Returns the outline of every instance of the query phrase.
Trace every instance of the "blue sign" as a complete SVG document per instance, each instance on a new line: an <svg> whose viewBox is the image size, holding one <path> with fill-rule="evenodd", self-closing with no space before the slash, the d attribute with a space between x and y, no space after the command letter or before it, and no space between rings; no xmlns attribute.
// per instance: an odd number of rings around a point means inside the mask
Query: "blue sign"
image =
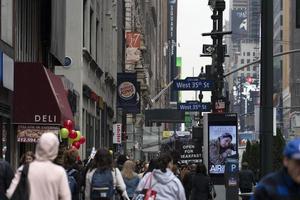
<svg viewBox="0 0 300 200"><path fill-rule="evenodd" d="M186 79L176 80L173 81L173 86L174 90L195 90L208 91L212 91L213 89L213 81L211 80L204 80L197 77L187 77Z"/></svg>
<svg viewBox="0 0 300 200"><path fill-rule="evenodd" d="M177 109L184 111L193 111L210 112L211 110L211 103L201 103L198 101L188 101L185 103L178 103L177 105Z"/></svg>

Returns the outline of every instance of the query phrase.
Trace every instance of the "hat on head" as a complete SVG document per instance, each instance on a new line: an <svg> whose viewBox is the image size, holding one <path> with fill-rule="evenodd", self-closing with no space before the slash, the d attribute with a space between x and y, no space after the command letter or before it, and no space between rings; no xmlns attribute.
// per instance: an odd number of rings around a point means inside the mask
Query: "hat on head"
<svg viewBox="0 0 300 200"><path fill-rule="evenodd" d="M293 140L287 143L284 149L284 153L283 151L284 156L285 156L291 159L295 159L300 160L300 138Z"/></svg>
<svg viewBox="0 0 300 200"><path fill-rule="evenodd" d="M226 138L227 137L231 139L232 141L232 135L229 133L226 132L222 134L221 137L222 138Z"/></svg>

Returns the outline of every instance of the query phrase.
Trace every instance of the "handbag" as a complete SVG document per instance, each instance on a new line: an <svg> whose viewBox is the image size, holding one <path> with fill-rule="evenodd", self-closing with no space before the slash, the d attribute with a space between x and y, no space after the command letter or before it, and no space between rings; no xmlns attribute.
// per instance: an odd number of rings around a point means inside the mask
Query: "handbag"
<svg viewBox="0 0 300 200"><path fill-rule="evenodd" d="M29 185L27 177L28 176L29 164L25 164L27 165L24 165L22 171L21 170L21 175L20 180L11 198L13 200L29 200Z"/></svg>
<svg viewBox="0 0 300 200"><path fill-rule="evenodd" d="M157 193L156 191L152 189L152 178L153 174L151 173L147 179L144 186L142 191L138 192L138 194L132 199L135 200L155 200L156 198ZM149 181L150 181L149 186L146 190L146 186L148 182Z"/></svg>
<svg viewBox="0 0 300 200"><path fill-rule="evenodd" d="M212 200L216 198L216 192L213 184L210 179L209 184L209 198L207 199Z"/></svg>

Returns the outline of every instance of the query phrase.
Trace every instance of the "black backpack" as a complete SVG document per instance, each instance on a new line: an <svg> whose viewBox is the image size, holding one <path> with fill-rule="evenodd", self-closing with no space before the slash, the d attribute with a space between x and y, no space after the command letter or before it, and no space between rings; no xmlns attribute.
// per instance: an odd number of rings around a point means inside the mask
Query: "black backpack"
<svg viewBox="0 0 300 200"><path fill-rule="evenodd" d="M19 182L11 198L13 200L29 200L29 189L28 176L29 164L25 164L21 173L20 181Z"/></svg>

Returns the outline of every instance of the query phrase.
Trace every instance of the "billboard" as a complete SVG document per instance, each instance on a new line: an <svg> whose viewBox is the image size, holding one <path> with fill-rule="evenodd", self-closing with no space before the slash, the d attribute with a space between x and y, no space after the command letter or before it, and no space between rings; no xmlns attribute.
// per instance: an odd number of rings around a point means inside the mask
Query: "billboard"
<svg viewBox="0 0 300 200"><path fill-rule="evenodd" d="M216 177L222 178L224 176L225 168L225 162L227 158L231 158L238 159L238 150L237 152L238 147L237 126L237 113L208 113L208 125L207 123L208 134L207 140L208 140L208 171L213 180Z"/></svg>
<svg viewBox="0 0 300 200"><path fill-rule="evenodd" d="M248 25L247 17L248 17L247 9L245 8L233 8L231 12L232 26L231 24L232 30L232 41L234 42L238 42L243 38L247 37Z"/></svg>

